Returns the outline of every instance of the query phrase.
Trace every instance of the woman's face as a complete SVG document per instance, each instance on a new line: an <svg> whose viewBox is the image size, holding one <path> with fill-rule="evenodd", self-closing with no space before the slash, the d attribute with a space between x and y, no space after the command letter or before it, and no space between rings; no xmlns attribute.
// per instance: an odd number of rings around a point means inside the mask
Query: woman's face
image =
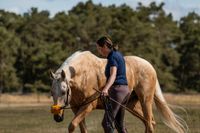
<svg viewBox="0 0 200 133"><path fill-rule="evenodd" d="M106 57L106 46L105 45L102 47L97 44L96 43L97 50L101 56L102 55L104 57Z"/></svg>

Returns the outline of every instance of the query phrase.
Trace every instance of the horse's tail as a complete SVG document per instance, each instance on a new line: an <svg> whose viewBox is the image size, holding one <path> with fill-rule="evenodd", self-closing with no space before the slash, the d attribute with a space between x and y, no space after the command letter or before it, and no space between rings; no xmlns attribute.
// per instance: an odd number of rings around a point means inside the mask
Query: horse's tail
<svg viewBox="0 0 200 133"><path fill-rule="evenodd" d="M169 127L173 130L178 133L186 133L188 131L188 127L185 121L177 115L171 110L167 104L163 95L158 81L157 80L156 87L156 91L154 96L154 100L157 108L158 110L161 115L163 122Z"/></svg>

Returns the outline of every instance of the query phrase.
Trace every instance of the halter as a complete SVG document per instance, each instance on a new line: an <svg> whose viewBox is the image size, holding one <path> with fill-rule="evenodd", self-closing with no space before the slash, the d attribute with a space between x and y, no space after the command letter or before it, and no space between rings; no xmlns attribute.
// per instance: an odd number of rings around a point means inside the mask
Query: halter
<svg viewBox="0 0 200 133"><path fill-rule="evenodd" d="M65 94L65 98L66 98L64 102L66 104L63 106L55 105L51 106L51 113L55 114L53 115L59 114L61 110L66 108L70 103L71 99L71 87L69 86L69 82L67 81L64 82L66 83L68 90L67 88L67 92Z"/></svg>
<svg viewBox="0 0 200 133"><path fill-rule="evenodd" d="M69 83L70 82L66 81L67 87L68 89L66 94L67 100L66 98L65 106L68 106L70 104L71 98L71 86L70 88Z"/></svg>

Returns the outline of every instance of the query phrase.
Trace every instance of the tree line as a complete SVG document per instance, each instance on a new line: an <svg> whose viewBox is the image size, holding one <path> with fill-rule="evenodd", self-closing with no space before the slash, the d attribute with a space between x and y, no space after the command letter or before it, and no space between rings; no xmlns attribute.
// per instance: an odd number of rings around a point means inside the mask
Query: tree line
<svg viewBox="0 0 200 133"><path fill-rule="evenodd" d="M50 17L50 13L46 10L40 11L36 8L32 8L22 15L15 14L4 10L0 10L0 92L19 92L23 93L32 92L48 92L51 86L51 81L49 77L49 69L56 70L63 63L66 58L76 51L81 50L88 50L95 54L97 53L95 43L97 39L103 35L107 35L111 37L114 43L118 44L120 51L125 55L134 55L139 56L149 61L157 71L161 86L164 91L193 91L200 92L200 17L197 13L192 12L178 20L174 20L171 13L167 14L163 9L164 3L156 4L154 1L147 6L145 6L140 2L135 10L125 4L118 6L113 5L109 6L103 6L100 4L95 4L90 0L84 3L80 2L68 12L59 12L54 17Z"/></svg>

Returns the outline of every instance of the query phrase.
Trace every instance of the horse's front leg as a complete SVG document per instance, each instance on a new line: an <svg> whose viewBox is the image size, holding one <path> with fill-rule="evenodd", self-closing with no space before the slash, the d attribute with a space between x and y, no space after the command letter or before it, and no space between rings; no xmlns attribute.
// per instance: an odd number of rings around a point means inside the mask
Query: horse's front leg
<svg viewBox="0 0 200 133"><path fill-rule="evenodd" d="M79 124L80 129L81 133L87 133L87 130L85 122L85 117ZM77 114L78 110L79 109L73 108L72 110L75 115Z"/></svg>
<svg viewBox="0 0 200 133"><path fill-rule="evenodd" d="M85 122L85 117L79 124L80 129L81 133L87 133L87 130Z"/></svg>
<svg viewBox="0 0 200 133"><path fill-rule="evenodd" d="M87 115L88 114L92 111L93 107L92 104L91 104L84 106L79 108L79 109L75 115L75 116L71 122L68 128L69 133L73 133L76 127L80 124L81 132L82 133L87 133L86 127L85 126L84 119Z"/></svg>

